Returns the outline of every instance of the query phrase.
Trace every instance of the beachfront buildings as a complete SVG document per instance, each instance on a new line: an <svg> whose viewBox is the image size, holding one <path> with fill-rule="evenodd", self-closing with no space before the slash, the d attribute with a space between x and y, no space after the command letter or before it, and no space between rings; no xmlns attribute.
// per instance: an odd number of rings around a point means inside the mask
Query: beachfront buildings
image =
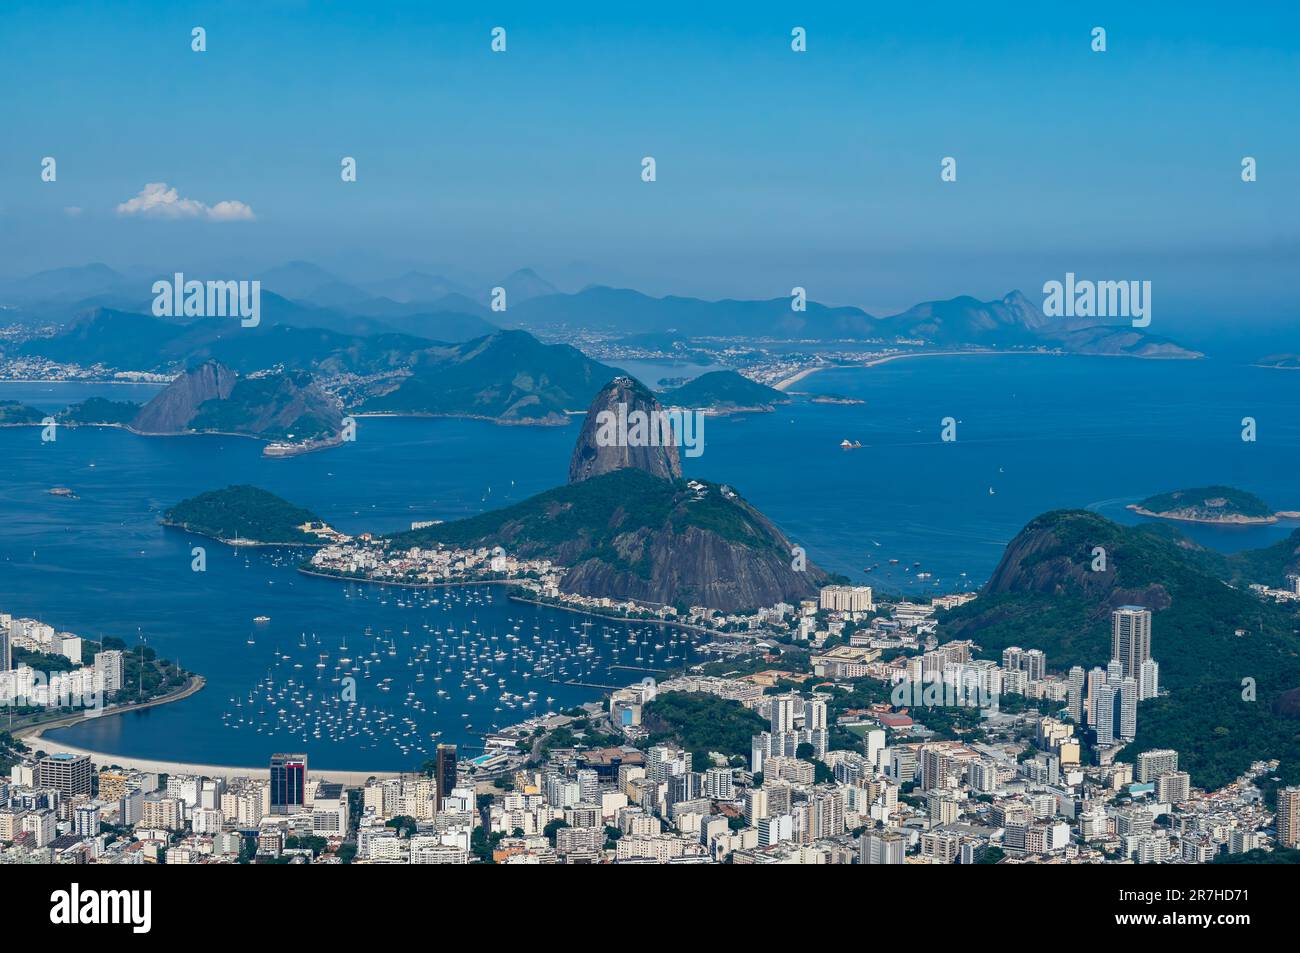
<svg viewBox="0 0 1300 953"><path fill-rule="evenodd" d="M270 761L270 804L271 812L277 814L290 814L302 809L305 803L305 794L307 771L307 756L303 754L273 754Z"/></svg>
<svg viewBox="0 0 1300 953"><path fill-rule="evenodd" d="M875 610L872 586L833 585L822 587L819 596L819 608L826 610L849 613L869 613Z"/></svg>

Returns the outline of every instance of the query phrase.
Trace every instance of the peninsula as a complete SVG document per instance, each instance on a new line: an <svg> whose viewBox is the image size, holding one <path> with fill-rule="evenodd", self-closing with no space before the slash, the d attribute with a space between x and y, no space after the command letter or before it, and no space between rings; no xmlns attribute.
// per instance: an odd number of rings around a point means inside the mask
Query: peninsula
<svg viewBox="0 0 1300 953"><path fill-rule="evenodd" d="M230 545L243 546L269 545L322 546L336 538L337 534L313 512L297 506L266 490L251 485L236 485L204 493L176 504L162 516L162 524L213 538Z"/></svg>

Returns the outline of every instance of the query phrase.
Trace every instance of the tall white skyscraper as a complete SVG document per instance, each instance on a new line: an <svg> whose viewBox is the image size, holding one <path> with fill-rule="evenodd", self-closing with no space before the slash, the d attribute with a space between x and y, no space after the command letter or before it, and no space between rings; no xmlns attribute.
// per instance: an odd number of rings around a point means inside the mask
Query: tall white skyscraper
<svg viewBox="0 0 1300 953"><path fill-rule="evenodd" d="M1137 606L1123 606L1112 612L1112 658L1121 662L1123 676L1137 678L1141 663L1151 657L1152 613L1147 609Z"/></svg>
<svg viewBox="0 0 1300 953"><path fill-rule="evenodd" d="M1097 720L1096 707L1099 688L1107 682L1107 672L1102 667L1096 666L1089 671L1087 678L1087 695L1085 709L1087 721L1090 726L1095 726Z"/></svg>
<svg viewBox="0 0 1300 953"><path fill-rule="evenodd" d="M1032 649L1024 652L1023 663L1024 669L1030 681L1040 681L1045 678L1046 670L1046 657L1044 651L1037 649Z"/></svg>
<svg viewBox="0 0 1300 953"><path fill-rule="evenodd" d="M804 702L804 729L809 730L824 730L826 726L826 720L827 706L824 698L814 698Z"/></svg>
<svg viewBox="0 0 1300 953"><path fill-rule="evenodd" d="M1085 673L1082 667L1076 665L1070 669L1068 681L1068 708L1071 719L1077 724L1082 724L1084 719L1084 703Z"/></svg>
<svg viewBox="0 0 1300 953"><path fill-rule="evenodd" d="M1279 789L1277 795L1277 809L1275 826L1278 844L1282 847L1294 849L1300 846L1300 787L1293 786Z"/></svg>
<svg viewBox="0 0 1300 953"><path fill-rule="evenodd" d="M904 864L905 860L907 842L906 835L897 831L869 831L860 837L861 847L860 862L864 864Z"/></svg>
<svg viewBox="0 0 1300 953"><path fill-rule="evenodd" d="M771 752L772 735L768 732L761 732L751 737L751 771L758 774L764 770L764 765Z"/></svg>
<svg viewBox="0 0 1300 953"><path fill-rule="evenodd" d="M873 728L866 731L864 735L864 746L868 762L874 767L881 767L880 755L885 746L886 735L884 729Z"/></svg>
<svg viewBox="0 0 1300 953"><path fill-rule="evenodd" d="M772 735L794 731L794 724L795 700L794 696L786 694L772 697L770 722Z"/></svg>
<svg viewBox="0 0 1300 953"><path fill-rule="evenodd" d="M102 690L109 693L119 691L123 686L123 652L119 650L107 650L94 654L94 668L96 676Z"/></svg>
<svg viewBox="0 0 1300 953"><path fill-rule="evenodd" d="M1092 701L1092 712L1098 745L1109 745L1114 743L1115 739L1116 717L1116 687L1108 681L1098 686L1097 694Z"/></svg>
<svg viewBox="0 0 1300 953"><path fill-rule="evenodd" d="M1136 679L1127 677L1122 679L1118 687L1118 729L1117 734L1120 740L1130 741L1136 736L1137 705L1138 699L1138 685Z"/></svg>
<svg viewBox="0 0 1300 953"><path fill-rule="evenodd" d="M1025 650L1017 646L1009 646L1002 651L1002 668L1007 671L1014 672L1018 671L1024 673L1029 681L1040 681L1045 677L1046 667L1046 657L1043 651L1036 649Z"/></svg>
<svg viewBox="0 0 1300 953"><path fill-rule="evenodd" d="M1145 700L1157 697L1159 692L1159 664L1153 659L1148 658L1140 664L1138 677L1139 693L1139 700Z"/></svg>

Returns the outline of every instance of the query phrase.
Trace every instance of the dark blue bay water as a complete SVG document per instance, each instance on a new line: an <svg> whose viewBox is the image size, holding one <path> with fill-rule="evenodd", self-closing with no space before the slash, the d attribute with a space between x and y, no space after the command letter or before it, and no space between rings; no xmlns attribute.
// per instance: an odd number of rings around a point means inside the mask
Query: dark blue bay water
<svg viewBox="0 0 1300 953"><path fill-rule="evenodd" d="M48 445L34 428L0 428L0 608L91 637L138 638L210 679L206 689L186 701L66 730L66 742L141 757L259 765L273 749L307 750L320 767L387 770L418 764L434 730L461 744L492 725L593 697L598 691L563 682L626 683L641 673L609 664L658 665L687 649L656 628L632 637L622 626L579 627L583 617L509 602L489 588L408 593L302 577L287 554L233 550L156 525L161 510L190 495L234 482L255 483L312 509L345 531L393 531L417 519L450 519L508 503L562 482L577 428L504 428L477 421L362 419L356 444L286 460L263 459L258 443L226 437L141 438L112 429L65 429ZM1204 361L1191 363L1037 356L969 357L901 360L872 368L818 372L794 390L859 397L860 406L814 404L803 397L773 414L708 419L703 457L685 460L687 474L730 483L773 519L821 565L887 590L919 592L975 588L988 576L1007 541L1033 516L1056 507L1089 507L1119 521L1137 520L1124 506L1156 491L1219 482L1255 492L1279 509L1300 509L1299 374ZM333 666L342 655L370 661L371 677L357 681L374 735L362 734L331 707ZM0 384L0 396L54 409L93 393L140 400L147 388ZM1183 527L1200 542L1228 551L1268 544L1295 527L1281 524L1252 528ZM208 572L190 572L192 545L207 545ZM941 419L958 419L958 441L940 442ZM1258 442L1239 439L1243 416L1258 420ZM71 487L80 498L66 501L44 492L56 484ZM839 450L844 438L862 441L861 450ZM554 679L533 669L543 655ZM487 690L463 675L471 667Z"/></svg>

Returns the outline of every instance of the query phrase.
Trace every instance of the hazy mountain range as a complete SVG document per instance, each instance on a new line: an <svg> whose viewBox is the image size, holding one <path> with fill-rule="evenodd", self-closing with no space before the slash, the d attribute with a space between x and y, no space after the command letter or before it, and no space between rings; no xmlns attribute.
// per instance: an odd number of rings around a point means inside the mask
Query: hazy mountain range
<svg viewBox="0 0 1300 953"><path fill-rule="evenodd" d="M378 281L352 284L311 263L296 261L248 277L262 281L262 323L321 329L356 336L402 333L442 342L467 341L503 327L545 332L594 330L642 342L688 342L713 338L824 343L844 341L920 341L937 346L1058 347L1071 352L1159 357L1191 357L1199 355L1169 340L1122 324L1105 324L1099 319L1052 319L1032 300L1017 290L991 302L967 296L921 303L897 315L879 317L852 306L831 307L809 299L803 312L792 310L790 298L710 301L682 296L653 297L634 290L592 286L573 294L562 293L531 269L520 269L488 287L471 288L436 275L413 272ZM0 283L0 317L23 323L71 323L84 320L98 308L150 314L152 281L170 274L128 276L100 264L54 270ZM505 288L505 311L491 311L492 287ZM240 278L245 276L194 274L186 277Z"/></svg>

